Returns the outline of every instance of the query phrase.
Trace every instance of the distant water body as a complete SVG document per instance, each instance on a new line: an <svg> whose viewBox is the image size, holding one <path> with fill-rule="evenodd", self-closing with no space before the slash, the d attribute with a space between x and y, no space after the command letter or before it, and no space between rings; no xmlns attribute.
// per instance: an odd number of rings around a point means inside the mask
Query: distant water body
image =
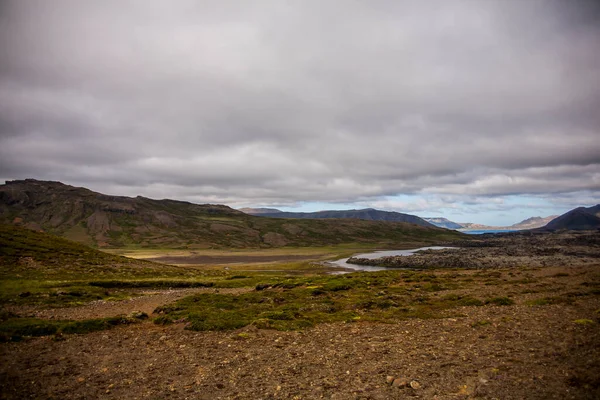
<svg viewBox="0 0 600 400"><path fill-rule="evenodd" d="M479 234L494 233L499 233L514 232L518 230L469 230L467 231L460 231L463 233L473 235Z"/></svg>
<svg viewBox="0 0 600 400"><path fill-rule="evenodd" d="M354 257L358 258L375 259L388 256L408 256L422 250L438 250L450 248L450 247L433 246L431 247L424 247L415 249L401 250L395 250L379 251L355 255ZM347 263L348 258L340 259L329 263L337 266L359 271L378 271L391 269L395 268L390 268L375 266L370 266ZM347 271L337 273L347 273Z"/></svg>

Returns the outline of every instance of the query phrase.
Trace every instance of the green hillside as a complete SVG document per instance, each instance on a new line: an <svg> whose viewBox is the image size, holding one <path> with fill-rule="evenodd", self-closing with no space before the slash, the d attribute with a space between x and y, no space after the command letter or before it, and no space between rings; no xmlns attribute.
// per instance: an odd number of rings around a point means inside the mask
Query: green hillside
<svg viewBox="0 0 600 400"><path fill-rule="evenodd" d="M41 232L10 225L0 224L0 279L81 279L89 276L100 277L123 276L131 275L136 277L143 276L151 277L159 273L174 273L181 274L181 269L146 261L133 259L109 254L72 241Z"/></svg>
<svg viewBox="0 0 600 400"><path fill-rule="evenodd" d="M222 205L201 205L172 200L156 200L140 197L133 198L106 195L56 182L29 180L12 181L0 186L0 222L15 224L35 229L40 229L81 243L100 248L179 248L198 249L221 248L268 248L288 246L319 246L352 243L374 244L382 246L392 246L403 243L420 243L456 239L462 236L458 233L434 227L425 227L403 222L371 221L352 219L288 219L251 216Z"/></svg>

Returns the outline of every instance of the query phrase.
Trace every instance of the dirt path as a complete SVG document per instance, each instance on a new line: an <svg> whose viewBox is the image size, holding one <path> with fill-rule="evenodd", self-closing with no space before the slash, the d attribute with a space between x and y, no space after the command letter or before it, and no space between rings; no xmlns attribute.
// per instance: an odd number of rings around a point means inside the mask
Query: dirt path
<svg viewBox="0 0 600 400"><path fill-rule="evenodd" d="M221 293L237 294L252 290L248 288L218 289L210 288L190 288L186 289L158 290L145 290L138 292L142 296L120 301L95 301L84 306L76 307L37 310L32 308L15 308L10 310L17 314L23 316L47 319L57 319L78 320L110 317L120 315L127 315L135 311L145 312L149 315L159 306L168 304L190 295L204 292L213 293L217 291Z"/></svg>

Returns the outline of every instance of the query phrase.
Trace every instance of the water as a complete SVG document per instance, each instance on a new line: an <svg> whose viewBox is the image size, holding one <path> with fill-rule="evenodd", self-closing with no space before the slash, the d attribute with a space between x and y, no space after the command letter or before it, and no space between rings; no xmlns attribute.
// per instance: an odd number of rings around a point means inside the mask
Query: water
<svg viewBox="0 0 600 400"><path fill-rule="evenodd" d="M462 233L474 235L477 234L495 233L499 233L514 232L518 230L464 230L466 231L461 231Z"/></svg>
<svg viewBox="0 0 600 400"><path fill-rule="evenodd" d="M354 257L359 258L375 259L390 256L408 256L422 250L437 250L446 249L451 247L434 246L430 247L424 247L415 249L403 250L397 250L379 251L355 255ZM370 266L351 264L347 263L348 258L342 259L330 262L332 264L336 266L359 271L377 271L394 269L398 268L390 268L375 266ZM348 273L343 271L342 271L338 273Z"/></svg>

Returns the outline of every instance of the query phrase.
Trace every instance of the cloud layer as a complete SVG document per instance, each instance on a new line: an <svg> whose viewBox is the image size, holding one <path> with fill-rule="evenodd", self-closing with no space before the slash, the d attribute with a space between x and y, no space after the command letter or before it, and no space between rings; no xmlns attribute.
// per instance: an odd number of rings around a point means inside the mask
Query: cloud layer
<svg viewBox="0 0 600 400"><path fill-rule="evenodd" d="M270 1L15 1L0 4L0 177L54 179L107 191L244 205L290 205L305 202L367 203L402 194L467 199L515 195L599 198L600 181L600 8L592 1L296 1L292 2Z"/></svg>

